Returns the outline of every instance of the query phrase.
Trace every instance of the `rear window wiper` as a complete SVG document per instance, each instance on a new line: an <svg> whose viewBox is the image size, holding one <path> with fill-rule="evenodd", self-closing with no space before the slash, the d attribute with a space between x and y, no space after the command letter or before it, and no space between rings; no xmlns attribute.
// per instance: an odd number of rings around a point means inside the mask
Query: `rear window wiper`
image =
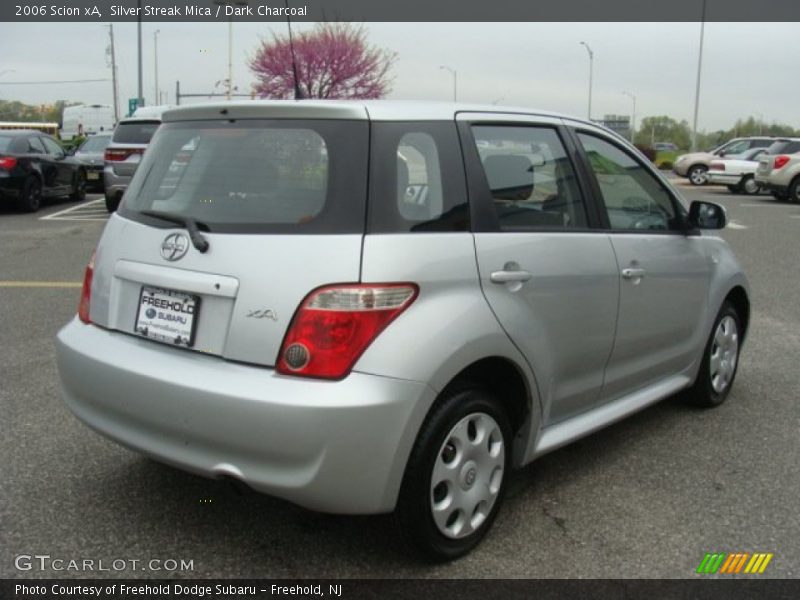
<svg viewBox="0 0 800 600"><path fill-rule="evenodd" d="M190 239L193 245L199 252L204 253L209 249L209 242L200 232L199 226L203 226L206 230L209 227L197 221L193 217L182 216L172 213L148 210L139 211L139 213L146 216L174 223L183 227L188 231Z"/></svg>

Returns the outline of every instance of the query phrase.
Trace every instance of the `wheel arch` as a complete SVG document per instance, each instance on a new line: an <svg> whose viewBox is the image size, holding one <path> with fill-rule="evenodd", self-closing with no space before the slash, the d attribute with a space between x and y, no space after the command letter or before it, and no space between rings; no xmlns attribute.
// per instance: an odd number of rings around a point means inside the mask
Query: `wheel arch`
<svg viewBox="0 0 800 600"><path fill-rule="evenodd" d="M741 339L743 342L749 329L750 317L750 302L746 290L740 285L736 285L726 294L724 301L729 302L733 305L740 319L741 333Z"/></svg>

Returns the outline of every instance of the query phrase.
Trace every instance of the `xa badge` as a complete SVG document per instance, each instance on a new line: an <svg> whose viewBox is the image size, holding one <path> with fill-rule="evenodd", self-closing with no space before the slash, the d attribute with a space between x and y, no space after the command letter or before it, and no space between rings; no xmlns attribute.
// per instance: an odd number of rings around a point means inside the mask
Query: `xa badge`
<svg viewBox="0 0 800 600"><path fill-rule="evenodd" d="M161 254L164 259L170 261L175 261L181 259L186 253L188 249L189 243L188 237L181 233L174 233L167 236L161 244Z"/></svg>
<svg viewBox="0 0 800 600"><path fill-rule="evenodd" d="M253 318L260 319L267 318L277 322L277 315L273 310L269 309L265 309L263 310L250 310L246 316L248 318Z"/></svg>

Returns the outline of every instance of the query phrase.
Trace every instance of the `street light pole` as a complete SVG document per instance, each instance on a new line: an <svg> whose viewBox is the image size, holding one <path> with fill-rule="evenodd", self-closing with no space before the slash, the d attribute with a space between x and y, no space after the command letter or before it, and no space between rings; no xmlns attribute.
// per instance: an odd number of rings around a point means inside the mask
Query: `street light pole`
<svg viewBox="0 0 800 600"><path fill-rule="evenodd" d="M593 72L593 59L594 53L586 42L582 41L579 43L584 46L588 52L589 58L589 83L588 106L588 119L591 120L592 104L592 94Z"/></svg>
<svg viewBox="0 0 800 600"><path fill-rule="evenodd" d="M153 34L154 42L154 96L156 104L160 104L160 100L158 78L158 35L160 32L160 30L156 29Z"/></svg>
<svg viewBox="0 0 800 600"><path fill-rule="evenodd" d="M228 73L226 91L226 99L231 100L234 87L233 82L233 69L232 65L233 59L233 31L232 27L233 21L233 14L231 14L228 24ZM222 6L247 6L248 2L247 0L215 0L215 4Z"/></svg>
<svg viewBox="0 0 800 600"><path fill-rule="evenodd" d="M449 71L453 76L453 101L457 103L457 71L447 66L440 66L439 68Z"/></svg>
<svg viewBox="0 0 800 600"><path fill-rule="evenodd" d="M138 5L137 18L137 58L138 66L137 107L144 106L143 89L143 76L142 53L142 35L141 0L138 0L137 5Z"/></svg>
<svg viewBox="0 0 800 600"><path fill-rule="evenodd" d="M631 142L633 145L635 137L636 115L636 96L629 92L623 91L622 93L627 96L631 98L633 104L633 108L631 124Z"/></svg>
<svg viewBox="0 0 800 600"><path fill-rule="evenodd" d="M704 31L706 12L706 0L703 0L702 7L700 42L698 60L695 101L691 145L691 150L695 151L697 147L697 126L699 107L699 101L701 78L702 58L703 54L704 36Z"/></svg>

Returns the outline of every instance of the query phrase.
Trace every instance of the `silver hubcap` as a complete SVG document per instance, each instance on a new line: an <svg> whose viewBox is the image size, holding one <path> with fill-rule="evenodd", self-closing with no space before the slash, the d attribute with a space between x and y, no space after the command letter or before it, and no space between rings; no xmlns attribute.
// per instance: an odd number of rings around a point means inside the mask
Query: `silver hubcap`
<svg viewBox="0 0 800 600"><path fill-rule="evenodd" d="M744 181L743 187L744 191L749 194L753 194L757 192L759 188L758 184L753 178L749 178Z"/></svg>
<svg viewBox="0 0 800 600"><path fill-rule="evenodd" d="M690 180L695 184L702 184L706 182L707 178L707 174L705 170L701 169L693 169L690 175Z"/></svg>
<svg viewBox="0 0 800 600"><path fill-rule="evenodd" d="M730 384L733 378L737 364L739 343L736 321L730 316L726 316L720 322L715 332L711 350L710 365L711 384L716 393L722 393Z"/></svg>
<svg viewBox="0 0 800 600"><path fill-rule="evenodd" d="M467 536L479 529L491 512L500 491L504 474L505 456L504 442L501 429L492 417L484 413L473 413L463 418L451 429L440 449L434 464L430 488L430 502L433 518L440 532L448 538L456 539Z"/></svg>

